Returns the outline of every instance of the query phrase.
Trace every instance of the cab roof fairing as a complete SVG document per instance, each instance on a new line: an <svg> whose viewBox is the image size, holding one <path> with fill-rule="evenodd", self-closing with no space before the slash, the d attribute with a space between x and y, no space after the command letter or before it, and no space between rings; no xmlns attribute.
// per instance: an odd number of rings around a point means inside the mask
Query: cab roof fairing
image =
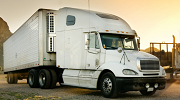
<svg viewBox="0 0 180 100"><path fill-rule="evenodd" d="M75 16L76 20L76 21L75 25L69 26L65 26L65 29L69 30L70 29L84 28L86 29L92 27L97 29L97 31L100 31L105 29L106 30L115 30L120 32L121 31L128 32L130 33L135 31L131 29L131 28L126 21L121 18L111 14L104 13L93 11L79 9L66 7L58 10L66 10L66 14L69 15ZM99 14L103 15L107 15L107 17L112 16L118 18L118 21L117 19L105 18L101 16L99 16Z"/></svg>

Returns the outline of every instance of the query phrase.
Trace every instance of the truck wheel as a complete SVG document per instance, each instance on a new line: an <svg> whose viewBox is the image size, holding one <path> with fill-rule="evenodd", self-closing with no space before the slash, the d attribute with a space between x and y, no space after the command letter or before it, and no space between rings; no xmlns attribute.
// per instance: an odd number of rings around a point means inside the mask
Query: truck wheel
<svg viewBox="0 0 180 100"><path fill-rule="evenodd" d="M39 86L38 82L38 78L39 74L38 76L38 71L34 69L31 69L29 72L28 76L28 80L27 78L29 86L32 88L38 88Z"/></svg>
<svg viewBox="0 0 180 100"><path fill-rule="evenodd" d="M7 83L9 84L13 84L14 83L13 78L13 73L11 72L10 71L7 75Z"/></svg>
<svg viewBox="0 0 180 100"><path fill-rule="evenodd" d="M57 80L57 76L55 71L53 69L49 69L51 76L51 82L50 87L51 89L56 87Z"/></svg>
<svg viewBox="0 0 180 100"><path fill-rule="evenodd" d="M13 83L16 84L17 84L18 80L18 76L15 72L13 75Z"/></svg>
<svg viewBox="0 0 180 100"><path fill-rule="evenodd" d="M42 69L41 71L40 69L39 76L39 82L40 88L45 89L49 88L50 87L51 79L50 72L46 69Z"/></svg>
<svg viewBox="0 0 180 100"><path fill-rule="evenodd" d="M101 92L104 97L109 98L116 97L118 93L118 90L117 89L115 76L110 72L108 72L104 74L100 80L100 86Z"/></svg>
<svg viewBox="0 0 180 100"><path fill-rule="evenodd" d="M140 92L142 95L149 96L153 95L156 91L156 90L148 92L146 91L148 90L141 90Z"/></svg>

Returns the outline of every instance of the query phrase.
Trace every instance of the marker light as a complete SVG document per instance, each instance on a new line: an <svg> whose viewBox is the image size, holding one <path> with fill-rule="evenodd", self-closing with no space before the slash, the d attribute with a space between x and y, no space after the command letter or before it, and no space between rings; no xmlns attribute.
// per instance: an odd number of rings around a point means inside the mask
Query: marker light
<svg viewBox="0 0 180 100"><path fill-rule="evenodd" d="M119 31L116 32L119 33Z"/></svg>
<svg viewBox="0 0 180 100"><path fill-rule="evenodd" d="M106 32L109 32L109 30L106 30Z"/></svg>
<svg viewBox="0 0 180 100"><path fill-rule="evenodd" d="M123 31L120 32L125 33Z"/></svg>
<svg viewBox="0 0 180 100"><path fill-rule="evenodd" d="M129 33L127 32L126 32L127 34Z"/></svg>

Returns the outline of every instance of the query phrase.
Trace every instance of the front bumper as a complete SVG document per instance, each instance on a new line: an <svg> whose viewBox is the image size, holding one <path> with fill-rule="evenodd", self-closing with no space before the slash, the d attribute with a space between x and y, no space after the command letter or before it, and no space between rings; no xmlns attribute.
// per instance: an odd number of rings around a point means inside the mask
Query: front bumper
<svg viewBox="0 0 180 100"><path fill-rule="evenodd" d="M135 91L146 90L148 89L145 87L146 83L149 83L150 85L150 87L154 87L155 84L158 83L158 87L153 89L160 90L165 88L166 80L164 77L156 77L158 78L153 77L147 78L149 77L143 78L126 78L128 77L121 78L117 77L119 78L116 78L116 82L119 92Z"/></svg>

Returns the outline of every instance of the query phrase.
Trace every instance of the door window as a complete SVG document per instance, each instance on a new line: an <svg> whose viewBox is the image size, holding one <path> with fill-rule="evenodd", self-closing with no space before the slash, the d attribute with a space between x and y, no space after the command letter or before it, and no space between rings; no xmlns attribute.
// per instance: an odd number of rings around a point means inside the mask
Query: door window
<svg viewBox="0 0 180 100"><path fill-rule="evenodd" d="M89 41L89 48L94 48L99 49L99 43L98 39L97 34L94 33L90 33L89 36L90 40Z"/></svg>

